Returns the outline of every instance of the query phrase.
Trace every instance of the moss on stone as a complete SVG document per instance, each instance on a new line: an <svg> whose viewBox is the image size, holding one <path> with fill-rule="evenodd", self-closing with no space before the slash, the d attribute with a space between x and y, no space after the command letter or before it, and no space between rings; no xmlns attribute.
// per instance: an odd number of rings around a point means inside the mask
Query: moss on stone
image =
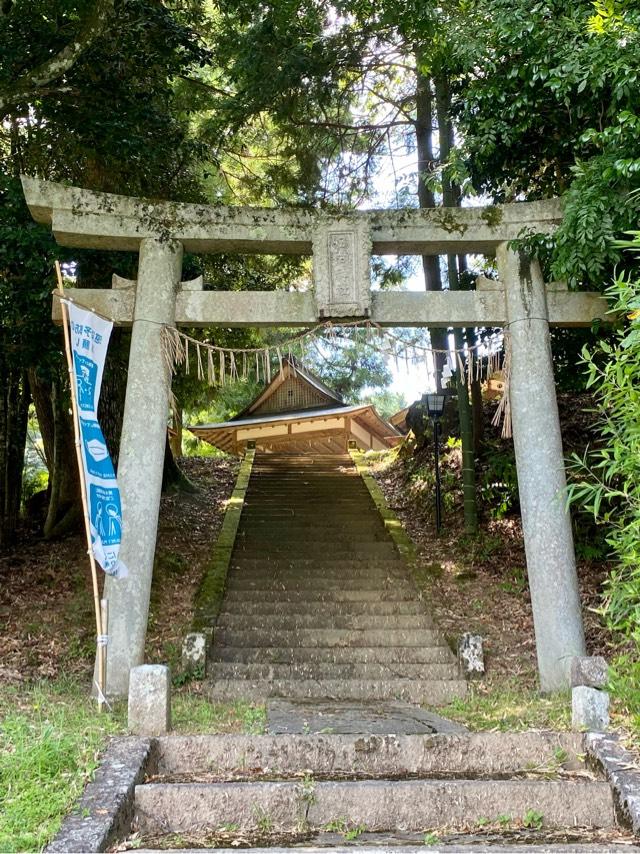
<svg viewBox="0 0 640 854"><path fill-rule="evenodd" d="M481 217L490 227L495 227L501 224L503 219L503 209L497 206L489 206L482 208Z"/></svg>
<svg viewBox="0 0 640 854"><path fill-rule="evenodd" d="M405 531L399 518L388 506L385 498L375 479L370 473L361 452L352 450L350 453L356 467L365 484L384 523L386 529L393 540L396 547L411 569L418 558L415 546Z"/></svg>
<svg viewBox="0 0 640 854"><path fill-rule="evenodd" d="M256 450L247 450L240 466L234 490L228 502L223 523L214 548L213 553L195 597L192 627L193 631L204 631L212 628L219 613L225 590L226 580L247 490Z"/></svg>

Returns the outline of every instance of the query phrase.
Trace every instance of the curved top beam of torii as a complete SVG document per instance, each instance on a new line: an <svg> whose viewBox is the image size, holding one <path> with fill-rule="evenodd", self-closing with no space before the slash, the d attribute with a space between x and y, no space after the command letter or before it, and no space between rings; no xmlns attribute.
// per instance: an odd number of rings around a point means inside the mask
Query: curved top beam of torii
<svg viewBox="0 0 640 854"><path fill-rule="evenodd" d="M69 187L24 176L22 182L26 200L35 221L50 225L57 241L62 245L82 248L136 251L142 239L149 237L172 238L179 240L187 251L196 253L227 252L311 255L314 230L320 223L335 220L369 226L374 254L401 254L494 253L498 244L515 239L524 232L551 233L563 218L561 200L555 199L484 207L349 211L333 215L311 210L215 206L148 200Z"/></svg>
<svg viewBox="0 0 640 854"><path fill-rule="evenodd" d="M506 319L503 283L480 279L474 292L370 292L369 262L372 253L410 254L495 253L498 246L528 233L551 233L563 218L560 199L475 208L378 210L329 213L320 211L199 205L147 200L86 190L26 177L21 178L27 203L36 221L50 225L59 244L73 247L136 251L145 239L177 240L190 252L216 252L313 254L314 292L274 292L252 293L202 291L202 283L185 283L177 296L175 324L189 326L308 326L322 318L368 317L382 326L503 326ZM551 325L584 326L606 315L607 303L599 294L571 293L559 282L547 286L548 317ZM114 278L114 289L69 291L69 297L111 318L118 325L130 325L134 316L135 283ZM54 319L60 320L57 301L54 305Z"/></svg>

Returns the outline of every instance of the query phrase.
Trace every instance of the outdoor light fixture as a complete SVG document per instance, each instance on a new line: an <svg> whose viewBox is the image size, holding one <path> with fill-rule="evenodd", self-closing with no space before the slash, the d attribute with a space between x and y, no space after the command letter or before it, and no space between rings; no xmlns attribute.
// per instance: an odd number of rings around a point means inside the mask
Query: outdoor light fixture
<svg viewBox="0 0 640 854"><path fill-rule="evenodd" d="M433 393L428 393L423 396L423 400L426 404L428 417L432 420L433 424L435 464L435 495L436 529L438 535L440 532L442 521L441 494L441 489L439 459L439 437L441 430L439 422L444 413L446 400L446 394L437 392Z"/></svg>
<svg viewBox="0 0 640 854"><path fill-rule="evenodd" d="M446 396L442 393L427 393L424 397L426 401L428 415L431 420L436 420L442 417L445 407Z"/></svg>

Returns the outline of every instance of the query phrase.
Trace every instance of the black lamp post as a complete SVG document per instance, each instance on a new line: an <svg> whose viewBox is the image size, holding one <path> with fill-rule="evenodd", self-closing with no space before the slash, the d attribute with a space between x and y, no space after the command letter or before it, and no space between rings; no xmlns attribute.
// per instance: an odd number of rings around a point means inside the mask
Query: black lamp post
<svg viewBox="0 0 640 854"><path fill-rule="evenodd" d="M435 496L436 522L436 530L439 535L442 521L440 471L439 462L439 449L440 421L445 409L446 397L444 393L439 393L427 393L423 398L426 403L428 416L433 422L434 447L435 455L435 479L436 483Z"/></svg>

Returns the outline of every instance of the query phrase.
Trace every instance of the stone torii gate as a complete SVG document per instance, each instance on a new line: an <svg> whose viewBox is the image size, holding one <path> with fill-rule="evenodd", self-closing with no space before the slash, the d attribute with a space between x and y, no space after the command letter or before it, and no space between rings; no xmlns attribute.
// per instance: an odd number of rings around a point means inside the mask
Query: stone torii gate
<svg viewBox="0 0 640 854"><path fill-rule="evenodd" d="M71 299L133 329L118 472L125 524L120 555L131 571L127 580L105 579L111 617L107 685L109 695L126 695L130 668L142 663L155 549L171 380L161 354L162 325L242 327L307 326L329 318L368 318L383 326L496 326L510 329L512 358L510 399L529 582L531 593L541 690L550 691L567 687L570 658L584 653L584 638L570 518L564 504L565 473L548 326L587 326L606 315L607 303L598 293L571 293L560 283L544 284L538 263L508 245L524 233L551 233L563 218L559 200L465 209L362 211L329 215L319 212L179 204L92 192L24 177L23 190L34 220L49 225L61 246L140 252L137 282L114 278L112 290L69 289ZM196 253L229 252L313 255L313 292L204 292L202 281L180 282L184 249ZM499 282L481 280L474 292L371 292L369 271L371 253L428 255L480 253L497 256Z"/></svg>

